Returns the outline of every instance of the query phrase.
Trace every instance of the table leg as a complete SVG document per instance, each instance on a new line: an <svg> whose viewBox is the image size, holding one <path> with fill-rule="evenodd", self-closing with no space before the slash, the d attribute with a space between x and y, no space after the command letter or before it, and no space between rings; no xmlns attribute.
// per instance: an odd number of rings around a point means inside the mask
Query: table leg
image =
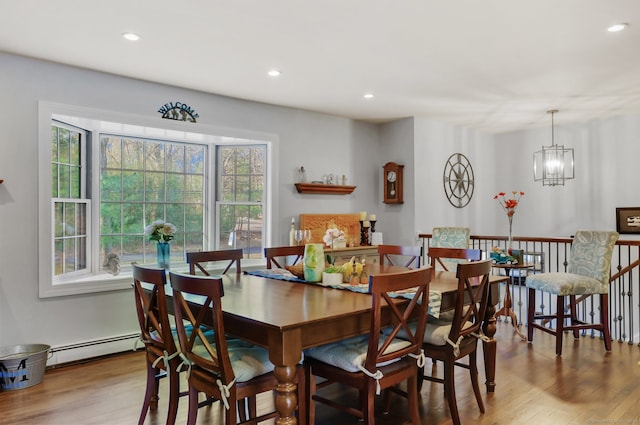
<svg viewBox="0 0 640 425"><path fill-rule="evenodd" d="M274 374L277 382L274 393L274 400L275 408L279 415L275 422L276 425L295 425L299 423L294 413L299 401L304 404L305 400L298 400L296 379L297 375L297 367L302 357L301 334L299 329L291 331L282 333L277 331L269 334L268 340L269 354L270 360L274 365ZM301 418L302 425L306 420L306 418Z"/></svg>
<svg viewBox="0 0 640 425"><path fill-rule="evenodd" d="M514 330L522 339L526 341L526 338L519 328L518 320L516 315L512 307L513 303L512 302L510 282L508 279L505 286L506 291L505 296L503 303L503 307L497 312L495 314L496 319L500 316L510 317ZM509 279L513 279L512 277Z"/></svg>
<svg viewBox="0 0 640 425"><path fill-rule="evenodd" d="M297 386L295 382L297 367L295 366L275 366L274 372L277 382L275 390L275 407L278 412L280 417L276 419L276 425L295 425L298 423L294 413L296 407L298 402L297 397Z"/></svg>
<svg viewBox="0 0 640 425"><path fill-rule="evenodd" d="M496 363L497 343L494 337L496 330L495 306L491 301L487 308L483 325L483 333L488 339L483 341L483 348L485 368L486 383L487 392L494 392L496 384L495 383ZM494 289L491 287L490 291Z"/></svg>

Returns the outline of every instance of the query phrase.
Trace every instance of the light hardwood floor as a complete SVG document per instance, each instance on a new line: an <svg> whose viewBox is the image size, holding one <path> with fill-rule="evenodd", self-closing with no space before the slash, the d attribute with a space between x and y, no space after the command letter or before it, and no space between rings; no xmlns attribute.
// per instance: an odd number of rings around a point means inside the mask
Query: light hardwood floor
<svg viewBox="0 0 640 425"><path fill-rule="evenodd" d="M566 338L561 359L554 356L554 341L550 335L535 332L533 345L521 341L507 323L498 323L498 356L496 392L487 394L484 389L486 413L480 415L470 387L467 370L457 370L458 405L462 424L503 425L537 424L542 425L617 424L640 424L640 347L614 342L612 353L605 353L601 339L582 338L576 342L570 336ZM0 424L50 424L55 425L136 424L144 390L145 376L143 352L134 352L92 361L83 364L48 370L41 384L28 388L0 393ZM425 382L422 391L422 424L439 425L451 423L441 385ZM380 410L376 420L379 425L398 425L407 423L406 401L395 397L391 413L384 416ZM337 413L325 407L319 407L317 425L359 424L357 420ZM216 404L199 410L198 424L221 425L220 406ZM166 380L162 380L160 408L149 415L146 424L163 425L166 417ZM186 423L187 399L182 398L176 424ZM271 403L270 397L264 397L260 404L267 405ZM353 398L353 394L344 392L336 395Z"/></svg>

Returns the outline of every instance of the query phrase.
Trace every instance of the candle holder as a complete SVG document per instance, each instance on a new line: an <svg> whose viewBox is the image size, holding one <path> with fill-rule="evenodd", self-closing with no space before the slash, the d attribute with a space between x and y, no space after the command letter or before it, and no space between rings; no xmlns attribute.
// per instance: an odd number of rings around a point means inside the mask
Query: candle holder
<svg viewBox="0 0 640 425"><path fill-rule="evenodd" d="M364 220L360 220L360 234L361 232L360 239L360 245L363 246L368 246L369 244L369 233L368 229L370 228L364 226Z"/></svg>
<svg viewBox="0 0 640 425"><path fill-rule="evenodd" d="M372 233L375 232L375 225L377 220L370 220L371 227L371 231Z"/></svg>

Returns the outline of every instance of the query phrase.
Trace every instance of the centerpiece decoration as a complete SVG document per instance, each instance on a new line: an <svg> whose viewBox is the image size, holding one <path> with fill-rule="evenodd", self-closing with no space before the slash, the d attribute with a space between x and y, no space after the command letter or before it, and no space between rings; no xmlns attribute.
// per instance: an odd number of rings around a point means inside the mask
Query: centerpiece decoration
<svg viewBox="0 0 640 425"><path fill-rule="evenodd" d="M328 254L326 255L327 265L322 275L322 283L326 285L337 285L343 283L343 276L344 270L343 266L335 265L335 259Z"/></svg>
<svg viewBox="0 0 640 425"><path fill-rule="evenodd" d="M339 248L345 248L346 244L345 233L337 228L330 228L325 231L325 236L324 234L323 241L326 246L332 249Z"/></svg>
<svg viewBox="0 0 640 425"><path fill-rule="evenodd" d="M524 192L512 191L510 199L507 197L505 192L501 192L494 196L493 200L497 200L500 205L505 212L507 216L509 225L509 233L507 245L507 249L509 252L512 248L512 229L513 217L519 204L520 199L524 194Z"/></svg>
<svg viewBox="0 0 640 425"><path fill-rule="evenodd" d="M174 239L176 231L176 226L171 223L161 220L153 222L145 228L145 235L149 237L149 240L156 241L157 243L157 259L158 267L169 270L170 266L170 247L169 242Z"/></svg>

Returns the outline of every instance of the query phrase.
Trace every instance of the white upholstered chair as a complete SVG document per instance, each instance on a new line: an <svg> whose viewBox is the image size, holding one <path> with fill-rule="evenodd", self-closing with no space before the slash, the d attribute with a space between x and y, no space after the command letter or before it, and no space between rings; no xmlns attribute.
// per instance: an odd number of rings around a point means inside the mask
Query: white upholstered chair
<svg viewBox="0 0 640 425"><path fill-rule="evenodd" d="M602 331L606 351L611 351L611 342L609 326L608 300L611 259L614 247L619 236L617 232L609 231L577 231L571 246L568 269L568 273L545 273L529 275L526 280L526 286L528 290L528 341L533 341L533 330L538 329L556 336L556 355L560 356L562 351L563 332L569 330L573 331L574 337L578 338L580 330L591 329ZM599 297L600 309L600 323L588 323L578 319L576 296L594 295ZM546 314L535 312L535 298L536 290L552 294L557 297L556 312ZM554 319L556 323L556 329L545 326ZM565 314L565 307L567 297L569 301L569 312Z"/></svg>

